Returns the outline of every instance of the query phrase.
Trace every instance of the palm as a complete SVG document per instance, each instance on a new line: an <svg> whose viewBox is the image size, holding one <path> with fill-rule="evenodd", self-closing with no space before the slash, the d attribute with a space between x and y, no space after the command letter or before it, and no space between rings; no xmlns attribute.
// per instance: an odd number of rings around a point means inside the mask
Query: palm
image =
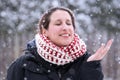
<svg viewBox="0 0 120 80"><path fill-rule="evenodd" d="M90 61L99 60L103 59L105 55L106 55L110 48L112 44L113 40L112 39L108 41L106 45L104 44L102 44L100 48L94 53L96 54L94 54L87 59L87 61Z"/></svg>

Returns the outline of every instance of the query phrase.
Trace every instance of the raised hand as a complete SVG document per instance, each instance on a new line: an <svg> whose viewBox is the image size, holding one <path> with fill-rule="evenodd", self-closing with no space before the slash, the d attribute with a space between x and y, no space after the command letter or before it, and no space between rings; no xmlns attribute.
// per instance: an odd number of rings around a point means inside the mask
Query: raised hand
<svg viewBox="0 0 120 80"><path fill-rule="evenodd" d="M87 60L87 62L92 61L98 60L102 60L109 50L113 42L113 39L112 39L108 41L106 45L104 44L102 44L100 48L94 53L96 54L91 55Z"/></svg>

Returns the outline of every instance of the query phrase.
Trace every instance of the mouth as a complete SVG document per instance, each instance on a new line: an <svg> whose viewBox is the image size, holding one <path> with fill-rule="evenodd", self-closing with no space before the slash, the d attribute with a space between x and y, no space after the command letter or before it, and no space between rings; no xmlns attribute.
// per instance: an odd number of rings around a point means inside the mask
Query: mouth
<svg viewBox="0 0 120 80"><path fill-rule="evenodd" d="M69 34L60 34L60 36L65 37L69 37L71 35Z"/></svg>
<svg viewBox="0 0 120 80"><path fill-rule="evenodd" d="M63 38L68 38L72 35L68 34L60 34L59 36Z"/></svg>

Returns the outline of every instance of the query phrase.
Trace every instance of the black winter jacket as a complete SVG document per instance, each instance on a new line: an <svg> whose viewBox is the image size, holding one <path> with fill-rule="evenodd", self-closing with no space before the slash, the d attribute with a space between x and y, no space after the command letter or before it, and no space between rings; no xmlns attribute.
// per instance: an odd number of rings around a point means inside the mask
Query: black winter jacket
<svg viewBox="0 0 120 80"><path fill-rule="evenodd" d="M86 55L85 53L84 55L73 62L71 63L69 63L63 66L58 66L54 64L52 64L46 61L38 55L36 48L35 41L35 40L31 41L30 41L27 46L27 52L26 50L25 55L22 56L13 63L11 65L8 70L7 75L7 80L103 80L103 73L102 73L100 61L96 61L86 62L87 58L90 56L86 51Z"/></svg>

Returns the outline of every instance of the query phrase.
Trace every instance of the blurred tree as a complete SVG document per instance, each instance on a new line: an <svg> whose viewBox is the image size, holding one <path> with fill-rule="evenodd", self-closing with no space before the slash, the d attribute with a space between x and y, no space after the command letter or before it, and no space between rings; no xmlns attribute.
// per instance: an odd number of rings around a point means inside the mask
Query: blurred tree
<svg viewBox="0 0 120 80"><path fill-rule="evenodd" d="M120 0L51 0L4 0L0 0L0 45L1 43L0 47L0 63L4 64L0 66L0 79L4 79L3 75L4 77L6 74L6 70L12 61L22 54L22 50L25 49L25 46L28 40L32 39L34 36L38 21L40 18L42 13L46 10L52 7L59 6L64 6L70 8L74 12L76 19L76 30L79 35L86 41L90 53L94 53L95 50L100 46L101 42L106 42L109 38L114 38L114 43L112 48L110 52L103 61L103 69L105 73L105 77L107 78L111 78L113 80L119 80L119 76L120 72L117 70L120 69L120 68L118 63L120 54L119 55L120 44L119 46L120 40L119 42L120 36L119 37L120 31L120 19L119 21L120 15Z"/></svg>

